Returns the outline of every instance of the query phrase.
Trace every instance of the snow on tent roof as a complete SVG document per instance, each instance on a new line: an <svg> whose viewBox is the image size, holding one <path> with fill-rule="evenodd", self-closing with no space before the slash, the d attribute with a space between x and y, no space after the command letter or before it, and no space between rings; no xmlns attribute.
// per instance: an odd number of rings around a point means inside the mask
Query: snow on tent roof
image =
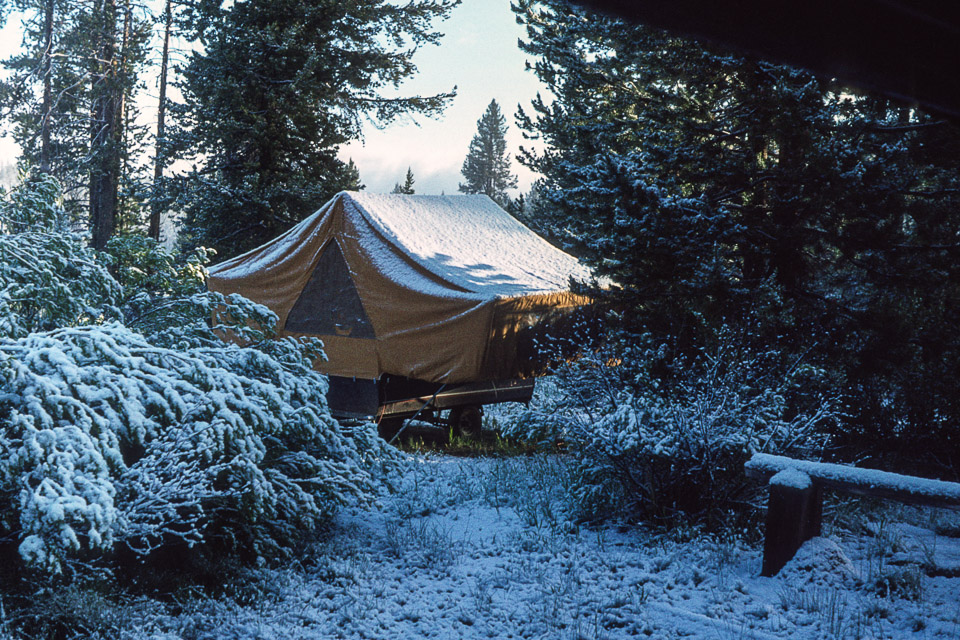
<svg viewBox="0 0 960 640"><path fill-rule="evenodd" d="M433 274L465 290L487 297L508 296L567 290L571 278L584 281L591 279L590 271L573 257L552 246L503 210L486 195L429 196L372 194L361 192L342 192L344 206L361 215L392 244Z"/></svg>

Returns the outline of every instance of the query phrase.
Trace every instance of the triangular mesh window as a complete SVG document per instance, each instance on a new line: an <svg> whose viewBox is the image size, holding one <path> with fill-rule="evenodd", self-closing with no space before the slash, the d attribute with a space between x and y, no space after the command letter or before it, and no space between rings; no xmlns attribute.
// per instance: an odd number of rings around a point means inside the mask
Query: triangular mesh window
<svg viewBox="0 0 960 640"><path fill-rule="evenodd" d="M367 338L374 338L375 334L369 318L365 312L343 256L336 242L330 242L323 251L310 278L287 317L284 329L294 332Z"/></svg>

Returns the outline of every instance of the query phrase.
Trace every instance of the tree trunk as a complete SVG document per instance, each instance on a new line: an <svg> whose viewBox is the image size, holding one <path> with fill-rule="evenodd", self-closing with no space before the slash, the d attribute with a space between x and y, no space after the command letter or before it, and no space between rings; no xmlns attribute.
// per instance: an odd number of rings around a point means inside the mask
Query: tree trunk
<svg viewBox="0 0 960 640"><path fill-rule="evenodd" d="M91 140L91 154L92 158L89 196L93 247L102 251L115 231L120 156L119 125L121 89L116 67L116 37L117 9L116 0L105 0L102 6L100 42L94 85L93 116Z"/></svg>
<svg viewBox="0 0 960 640"><path fill-rule="evenodd" d="M151 210L148 233L151 238L160 241L160 225L162 208L161 199L162 179L164 163L163 150L165 128L166 85L167 79L170 35L172 19L172 0L166 0L164 18L164 35L159 84L159 99L157 125L153 192L151 200Z"/></svg>
<svg viewBox="0 0 960 640"><path fill-rule="evenodd" d="M120 165L118 175L118 199L115 229L124 230L132 221L127 219L127 206L126 199L119 188L119 183L122 178L129 175L128 153L120 151L129 149L128 138L130 126L128 92L121 87L117 88L119 104L118 111L118 130L114 138L121 144L117 151L120 158ZM116 76L117 80L126 78L127 70L129 62L128 58L131 35L132 17L132 9L129 0L124 0L124 17L120 52Z"/></svg>
<svg viewBox="0 0 960 640"><path fill-rule="evenodd" d="M40 167L41 172L50 173L51 169L51 157L50 124L52 105L51 77L52 69L52 38L54 15L54 0L47 0L45 6L43 36L44 45L42 66L43 86L41 132Z"/></svg>

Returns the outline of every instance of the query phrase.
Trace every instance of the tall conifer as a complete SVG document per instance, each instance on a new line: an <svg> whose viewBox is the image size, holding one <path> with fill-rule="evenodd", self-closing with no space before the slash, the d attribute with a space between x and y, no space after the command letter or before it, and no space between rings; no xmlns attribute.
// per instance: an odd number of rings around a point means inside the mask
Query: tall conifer
<svg viewBox="0 0 960 640"><path fill-rule="evenodd" d="M519 160L543 176L531 223L618 284L608 292L627 328L656 337L680 356L694 352L725 326L740 332L755 346L822 365L848 401L846 433L860 433L861 444L893 454L911 449L921 458L936 450L960 464L960 443L947 452L944 443L960 441L960 381L944 369L960 362L960 340L951 320L960 312L960 244L960 130L953 124L881 98L863 94L800 70L754 59L589 12L563 0L521 0L513 5L528 34L522 48L537 59L533 69L556 99L536 101L519 115L523 130L547 143L545 152L521 151Z"/></svg>
<svg viewBox="0 0 960 640"><path fill-rule="evenodd" d="M397 183L391 193L398 194L404 194L411 195L415 193L414 184L414 177L412 172L412 168L409 167L403 184Z"/></svg>
<svg viewBox="0 0 960 640"><path fill-rule="evenodd" d="M196 160L196 169L172 184L170 190L185 213L181 237L188 244L215 248L224 259L263 243L310 214L337 191L356 186L356 174L336 156L339 146L359 136L361 119L369 116L384 124L403 114L435 115L441 112L452 94L390 98L380 95L381 88L396 86L416 72L411 55L420 46L438 41L434 19L445 17L460 0L431 0L401 5L374 0L249 0L225 6L215 3L199 3L193 8L196 37L204 47L192 53L179 84L185 103L175 109L180 131L177 137L181 153Z"/></svg>
<svg viewBox="0 0 960 640"><path fill-rule="evenodd" d="M101 248L116 229L121 209L118 195L130 176L121 176L125 166L132 173L135 163L127 162L137 146L135 101L132 99L145 58L149 28L134 0L102 0L88 4L73 0L17 0L13 4L23 21L24 35L22 51L2 62L11 74L0 84L0 116L13 123L13 136L23 150L21 163L54 175L64 188L65 207L76 225L91 225L94 245Z"/></svg>
<svg viewBox="0 0 960 640"><path fill-rule="evenodd" d="M506 135L507 127L496 100L492 100L483 115L477 123L477 132L470 143L469 150L461 171L466 181L458 186L460 192L475 194L483 193L505 208L509 202L507 190L517 187L517 177L511 173L509 156L506 152Z"/></svg>

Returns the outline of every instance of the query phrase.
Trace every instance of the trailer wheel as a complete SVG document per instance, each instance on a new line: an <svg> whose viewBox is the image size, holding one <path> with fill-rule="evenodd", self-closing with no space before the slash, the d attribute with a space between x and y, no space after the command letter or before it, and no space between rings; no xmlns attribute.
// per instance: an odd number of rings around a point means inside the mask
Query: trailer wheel
<svg viewBox="0 0 960 640"><path fill-rule="evenodd" d="M471 439L480 439L482 424L482 413L480 407L471 405L452 409L450 415L450 423L455 434L461 437Z"/></svg>

